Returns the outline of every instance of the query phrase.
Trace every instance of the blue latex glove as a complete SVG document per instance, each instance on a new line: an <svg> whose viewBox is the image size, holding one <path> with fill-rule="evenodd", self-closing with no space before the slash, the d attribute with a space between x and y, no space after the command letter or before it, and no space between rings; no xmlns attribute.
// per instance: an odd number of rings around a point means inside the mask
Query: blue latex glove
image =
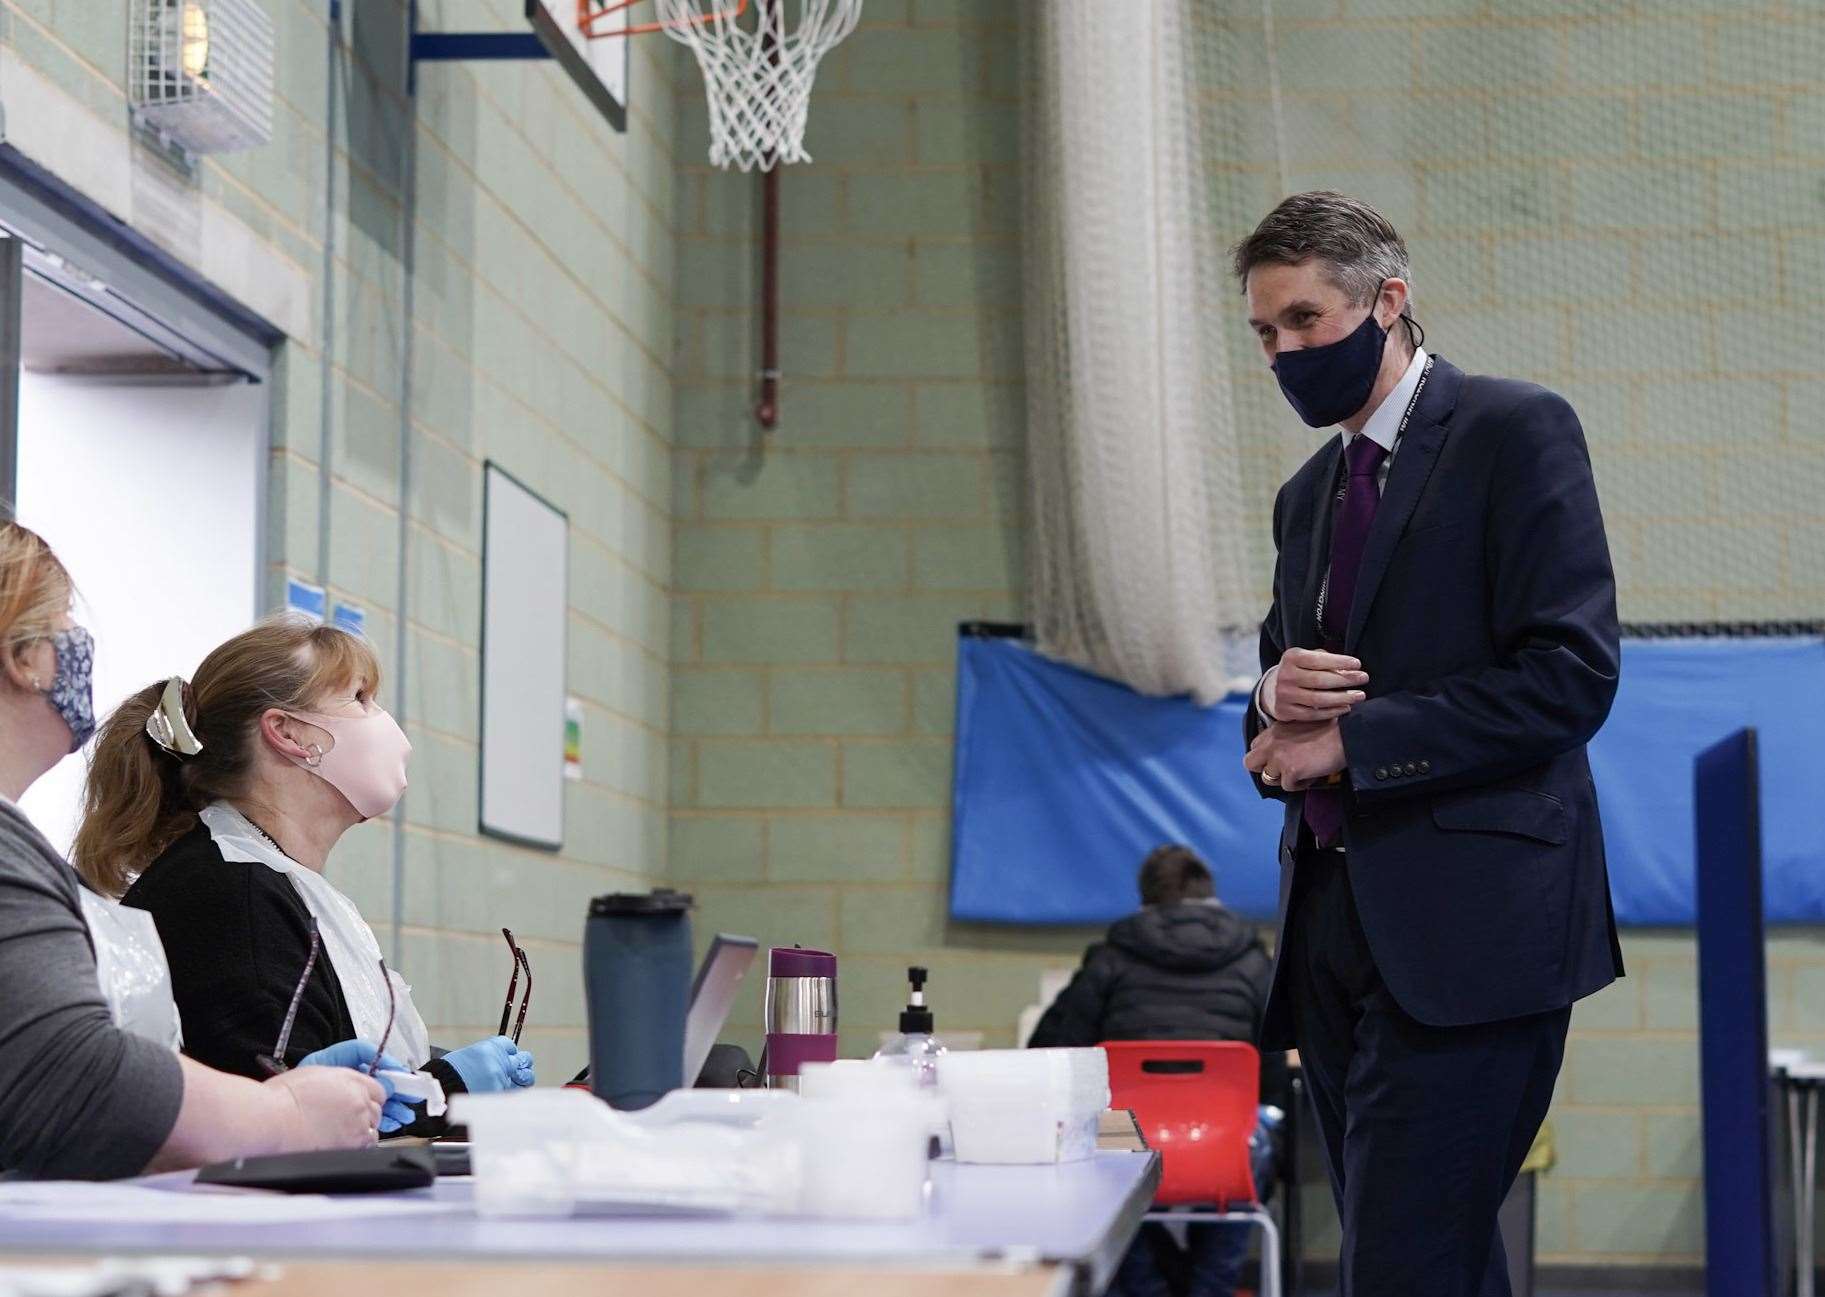
<svg viewBox="0 0 1825 1297"><path fill-rule="evenodd" d="M531 1053L518 1048L508 1036L493 1036L444 1055L443 1061L451 1065L462 1079L469 1093L481 1093L534 1085L534 1061Z"/></svg>
<svg viewBox="0 0 1825 1297"><path fill-rule="evenodd" d="M366 1041L351 1038L310 1054L300 1060L297 1066L331 1066L366 1070L367 1064L375 1058L376 1046ZM377 1075L372 1078L381 1085L386 1094L378 1126L379 1134L393 1133L416 1120L417 1115L406 1100L395 1095L393 1087L386 1077ZM405 1071L411 1070L389 1055L380 1054L379 1069Z"/></svg>

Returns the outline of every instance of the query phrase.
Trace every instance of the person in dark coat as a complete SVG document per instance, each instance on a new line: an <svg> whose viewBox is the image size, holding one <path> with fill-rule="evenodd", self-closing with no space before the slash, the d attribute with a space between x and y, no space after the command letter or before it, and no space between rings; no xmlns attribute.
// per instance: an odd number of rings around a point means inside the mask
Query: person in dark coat
<svg viewBox="0 0 1825 1297"><path fill-rule="evenodd" d="M1168 844L1153 851L1140 866L1141 909L1111 925L1105 939L1087 949L1082 966L1041 1018L1028 1043L1030 1047L1091 1046L1110 1040L1256 1041L1267 997L1273 966L1254 929L1217 900L1211 869L1186 846ZM1148 1224L1125 1257L1110 1292L1121 1297L1162 1297L1167 1293L1204 1297L1230 1297L1246 1257L1250 1227L1240 1224L1190 1225L1186 1250L1182 1254L1163 1225ZM1256 1186L1265 1201L1271 1169L1271 1129L1279 1111L1266 1105L1253 1142ZM1263 1102L1280 1099L1285 1067L1279 1055L1263 1055Z"/></svg>

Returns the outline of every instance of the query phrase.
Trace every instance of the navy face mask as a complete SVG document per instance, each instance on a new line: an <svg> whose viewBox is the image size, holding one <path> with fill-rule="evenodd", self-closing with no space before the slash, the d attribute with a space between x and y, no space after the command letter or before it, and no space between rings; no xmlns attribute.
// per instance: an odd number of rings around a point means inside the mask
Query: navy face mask
<svg viewBox="0 0 1825 1297"><path fill-rule="evenodd" d="M1348 336L1326 345L1279 353L1272 365L1283 394L1302 419L1311 427L1329 427L1358 412L1368 400L1381 364L1388 332L1379 325L1373 309Z"/></svg>
<svg viewBox="0 0 1825 1297"><path fill-rule="evenodd" d="M51 636L56 660L56 670L48 696L51 703L69 728L71 735L70 752L78 751L95 730L92 700L93 641L88 631L78 626Z"/></svg>

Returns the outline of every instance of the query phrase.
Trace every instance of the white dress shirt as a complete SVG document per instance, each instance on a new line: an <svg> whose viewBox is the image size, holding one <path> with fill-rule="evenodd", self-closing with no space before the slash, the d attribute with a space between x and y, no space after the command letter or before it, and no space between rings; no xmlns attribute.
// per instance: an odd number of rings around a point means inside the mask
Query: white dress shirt
<svg viewBox="0 0 1825 1297"><path fill-rule="evenodd" d="M1377 470L1376 479L1378 493L1384 490L1400 437L1400 424L1424 371L1427 355L1423 347L1416 346L1413 357L1398 383L1376 407L1358 434L1339 428L1339 434L1346 452L1357 436L1365 436L1388 451ZM1277 664L1264 673L1254 692L1254 702L1259 720L1265 725L1272 721L1261 701L1271 679L1279 669Z"/></svg>

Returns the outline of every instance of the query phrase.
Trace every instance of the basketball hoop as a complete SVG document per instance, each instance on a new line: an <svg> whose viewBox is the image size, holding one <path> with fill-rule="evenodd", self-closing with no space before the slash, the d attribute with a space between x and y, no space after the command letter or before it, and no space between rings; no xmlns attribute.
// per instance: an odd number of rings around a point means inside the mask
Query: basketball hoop
<svg viewBox="0 0 1825 1297"><path fill-rule="evenodd" d="M793 31L786 31L783 10L788 0L751 0L757 16L752 30L736 22L747 1L732 11L715 0L656 0L662 28L670 38L691 47L704 77L711 136L709 156L712 165L750 170L812 160L803 145L810 96L819 60L856 27L863 0L798 0L799 21Z"/></svg>
<svg viewBox="0 0 1825 1297"><path fill-rule="evenodd" d="M641 0L577 0L577 29L588 39L602 39L654 33L675 25L671 22L659 21L628 25L611 30L605 26L606 20L617 14L634 7ZM741 16L747 9L750 0L734 0L734 8L724 13L699 14L688 20L694 23L708 22L720 17L732 20Z"/></svg>

